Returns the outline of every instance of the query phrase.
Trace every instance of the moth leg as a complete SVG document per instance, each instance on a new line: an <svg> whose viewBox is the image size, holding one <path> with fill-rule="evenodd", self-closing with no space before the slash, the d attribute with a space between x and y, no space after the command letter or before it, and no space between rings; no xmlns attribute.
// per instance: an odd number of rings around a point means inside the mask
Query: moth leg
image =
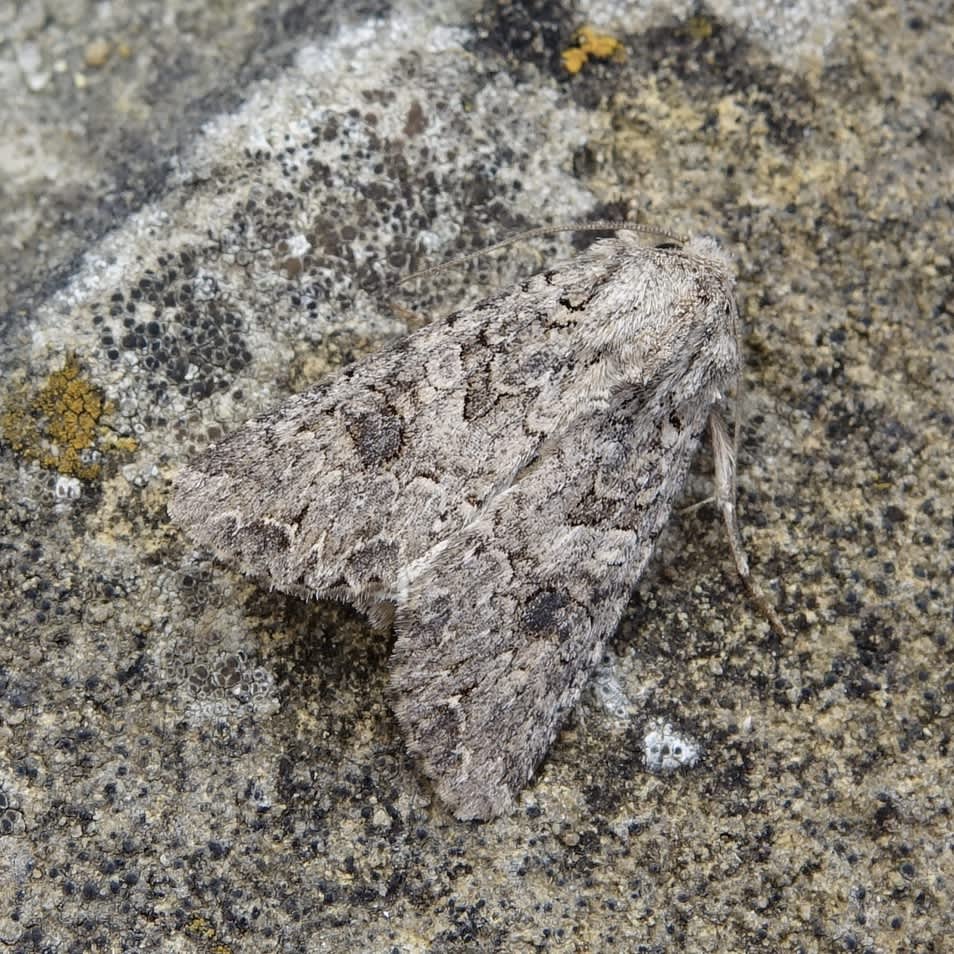
<svg viewBox="0 0 954 954"><path fill-rule="evenodd" d="M714 503L717 503L717 497L713 495L700 500L687 506L678 508L675 512L680 516L691 514Z"/></svg>
<svg viewBox="0 0 954 954"><path fill-rule="evenodd" d="M781 638L787 637L786 629L758 583L752 577L738 527L736 512L736 448L723 421L716 413L712 412L709 418L710 433L713 449L715 477L715 500L722 514L727 533L729 547L738 572L751 598L774 632Z"/></svg>

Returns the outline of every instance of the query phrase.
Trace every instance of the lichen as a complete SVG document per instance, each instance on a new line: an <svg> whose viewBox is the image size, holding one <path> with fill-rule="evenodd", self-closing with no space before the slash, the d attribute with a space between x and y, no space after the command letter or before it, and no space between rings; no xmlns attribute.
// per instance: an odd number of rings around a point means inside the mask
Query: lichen
<svg viewBox="0 0 954 954"><path fill-rule="evenodd" d="M14 388L8 396L0 420L0 435L20 457L66 476L87 480L94 479L100 475L99 453L104 446L123 451L133 450L136 445L133 439L120 437L113 440L101 423L111 409L100 390L85 377L75 356L68 355L62 368L51 373L38 391L32 393L26 383Z"/></svg>
<svg viewBox="0 0 954 954"><path fill-rule="evenodd" d="M713 24L712 20L705 16L701 15L691 17L688 21L687 26L688 34L693 40L700 41L709 39L713 33Z"/></svg>
<svg viewBox="0 0 954 954"><path fill-rule="evenodd" d="M573 41L574 45L562 52L561 57L565 69L571 75L577 75L591 56L600 59L621 58L624 52L624 47L618 39L610 35L600 33L590 26L582 26L574 35Z"/></svg>
<svg viewBox="0 0 954 954"><path fill-rule="evenodd" d="M216 932L215 928L210 921L201 915L195 915L184 925L184 930L186 934L192 937L201 939L211 941L216 937Z"/></svg>

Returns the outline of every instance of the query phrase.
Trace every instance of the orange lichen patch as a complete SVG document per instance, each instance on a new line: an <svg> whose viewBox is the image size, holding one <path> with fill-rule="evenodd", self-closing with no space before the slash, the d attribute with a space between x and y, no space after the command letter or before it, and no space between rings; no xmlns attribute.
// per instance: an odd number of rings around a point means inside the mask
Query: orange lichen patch
<svg viewBox="0 0 954 954"><path fill-rule="evenodd" d="M89 458L99 442L100 421L109 408L100 391L83 376L75 357L68 356L62 369L51 373L38 392L31 394L24 384L9 395L0 419L0 435L22 457L61 474L82 479L93 479L99 475L100 465ZM128 438L119 438L111 443L119 449L133 449L136 443Z"/></svg>
<svg viewBox="0 0 954 954"><path fill-rule="evenodd" d="M590 26L583 26L575 33L573 39L574 45L561 53L561 58L565 69L572 75L578 74L590 57L603 60L612 58L621 59L626 51L618 39L610 35L600 33Z"/></svg>

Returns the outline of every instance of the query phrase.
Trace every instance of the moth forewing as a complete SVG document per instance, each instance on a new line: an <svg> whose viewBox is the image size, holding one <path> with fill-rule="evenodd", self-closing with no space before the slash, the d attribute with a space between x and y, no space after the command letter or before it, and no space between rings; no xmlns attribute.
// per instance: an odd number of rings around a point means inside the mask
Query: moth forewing
<svg viewBox="0 0 954 954"><path fill-rule="evenodd" d="M510 808L542 759L616 626L682 485L715 403L740 372L739 332L732 263L711 238L647 249L623 233L494 297L441 319L241 428L193 462L178 479L170 513L196 540L283 591L348 599L381 621L396 607L390 696L410 748L435 782L440 797L462 818L489 818ZM734 503L734 478L718 492L724 515ZM716 449L723 475L735 469Z"/></svg>

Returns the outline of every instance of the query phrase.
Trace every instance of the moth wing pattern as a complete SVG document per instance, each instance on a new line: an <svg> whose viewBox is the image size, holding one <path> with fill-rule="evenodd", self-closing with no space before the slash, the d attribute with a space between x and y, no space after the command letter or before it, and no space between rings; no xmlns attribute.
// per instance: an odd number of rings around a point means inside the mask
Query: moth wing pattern
<svg viewBox="0 0 954 954"><path fill-rule="evenodd" d="M463 819L487 819L508 811L542 759L582 691L622 615L683 480L660 480L660 473L685 475L707 421L711 404L704 393L680 404L665 390L657 395L629 394L602 412L579 420L570 433L494 499L485 512L415 569L397 608L397 638L391 661L393 705L409 747L435 782L439 796Z"/></svg>
<svg viewBox="0 0 954 954"><path fill-rule="evenodd" d="M389 597L399 569L463 523L532 454L561 410L559 398L571 369L572 327L558 320L545 329L546 318L560 312L559 296L585 277L572 270L552 285L540 278L434 322L394 346L347 367L331 379L293 397L273 411L245 424L194 460L177 478L169 514L197 541L278 589L298 595L339 597L367 611Z"/></svg>
<svg viewBox="0 0 954 954"><path fill-rule="evenodd" d="M382 606L396 604L397 639L392 659L392 699L411 751L419 756L442 798L463 818L489 818L511 807L575 703L665 523L711 410L739 369L739 336L732 267L712 240L694 239L683 247L646 248L623 232L575 258L436 322L240 428L201 456L178 477L169 513L200 543L290 594L341 598L383 620Z"/></svg>
<svg viewBox="0 0 954 954"><path fill-rule="evenodd" d="M169 513L196 541L280 590L298 595L343 598L366 612L390 598L399 571L463 525L561 427L584 408L602 400L604 388L581 358L581 347L615 345L599 325L614 310L623 276L642 260L673 257L641 246L629 235L596 243L589 252L461 311L441 318L391 347L344 368L337 375L239 428L194 460L177 478Z"/></svg>

